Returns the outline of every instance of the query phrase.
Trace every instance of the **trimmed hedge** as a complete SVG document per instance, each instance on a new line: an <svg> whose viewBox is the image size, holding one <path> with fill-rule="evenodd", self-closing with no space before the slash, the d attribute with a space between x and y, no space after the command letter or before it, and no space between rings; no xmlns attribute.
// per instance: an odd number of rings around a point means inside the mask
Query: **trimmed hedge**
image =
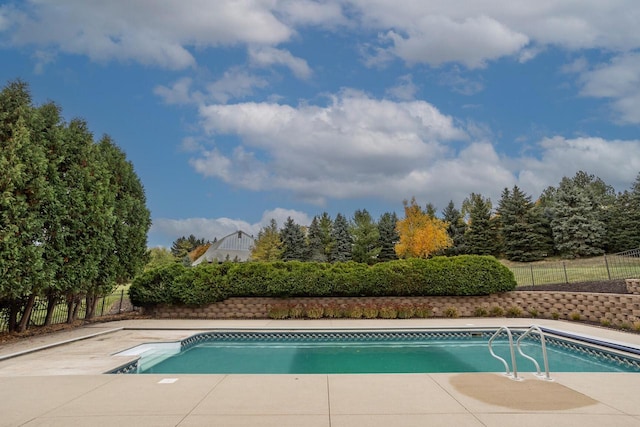
<svg viewBox="0 0 640 427"><path fill-rule="evenodd" d="M397 260L373 265L351 262L329 264L312 262L236 263L211 264L190 268L177 264L158 268L144 273L136 278L128 291L133 304L137 306L151 306L159 304L204 305L224 300L231 297L281 297L366 296L442 296L485 295L515 290L516 283L513 273L494 258L486 256L463 255L454 257L437 257L426 260L420 259Z"/></svg>

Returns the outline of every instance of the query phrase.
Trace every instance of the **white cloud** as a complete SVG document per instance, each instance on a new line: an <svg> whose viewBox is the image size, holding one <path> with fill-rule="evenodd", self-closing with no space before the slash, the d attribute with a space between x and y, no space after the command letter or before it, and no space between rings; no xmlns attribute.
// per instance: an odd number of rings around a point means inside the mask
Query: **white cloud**
<svg viewBox="0 0 640 427"><path fill-rule="evenodd" d="M186 77L178 80L169 87L163 85L159 85L154 88L154 94L162 98L164 103L181 105L193 103L199 96L193 94L191 90L192 82L191 78Z"/></svg>
<svg viewBox="0 0 640 427"><path fill-rule="evenodd" d="M260 1L223 1L193 0L182 2L167 0L155 0L152 7L145 1L113 2L77 0L65 0L54 2L33 2L22 5L26 13L10 9L3 11L2 16L14 23L15 30L10 36L10 42L16 45L28 45L51 46L67 53L86 55L95 61L128 60L169 68L180 69L195 65L195 59L188 47L200 48L242 44L278 44L290 38L295 31L277 18L277 4Z"/></svg>
<svg viewBox="0 0 640 427"><path fill-rule="evenodd" d="M560 137L541 140L538 145L538 157L511 157L499 154L492 143L493 133L484 123L467 122L465 128L424 101L398 102L374 99L360 92L346 90L331 97L327 106L301 105L297 107L263 103L203 106L200 110L203 128L212 135L233 135L241 142L228 155L218 151L203 151L193 158L192 164L201 175L218 178L241 188L256 190L283 190L291 192L300 199L322 205L327 199L380 198L398 202L411 195L443 207L451 199L459 202L472 192L482 193L497 201L503 188L518 184L536 198L548 185L556 185L563 176L573 176L579 169L596 174L617 188L628 188L640 168L640 141L609 141L598 138L567 139Z"/></svg>
<svg viewBox="0 0 640 427"><path fill-rule="evenodd" d="M273 65L282 65L288 67L297 78L303 79L307 79L311 76L312 71L305 60L293 56L288 50L278 49L271 47L253 47L249 49L249 56L252 64L262 67L269 67Z"/></svg>
<svg viewBox="0 0 640 427"><path fill-rule="evenodd" d="M217 102L225 103L232 99L241 99L253 95L254 89L267 87L268 83L265 79L251 74L237 66L226 71L221 78L207 85L207 90L211 98Z"/></svg>
<svg viewBox="0 0 640 427"><path fill-rule="evenodd" d="M413 82L412 76L410 74L402 76L398 79L398 84L386 90L386 93L393 98L404 101L409 101L415 99L415 96L419 88Z"/></svg>
<svg viewBox="0 0 640 427"><path fill-rule="evenodd" d="M386 181L396 181L446 154L448 141L466 139L466 133L454 126L452 118L444 115L425 101L399 102L373 99L359 92L345 91L332 97L327 107L304 105L295 108L290 106L264 103L248 103L229 105L211 105L200 108L204 130L212 134L236 134L242 141L241 157L237 149L229 155L207 152L192 162L197 171L207 176L215 176L227 182L247 188L259 189L284 189L292 191L302 198L321 201L326 197L342 198L384 194L376 185L386 186Z"/></svg>
<svg viewBox="0 0 640 427"><path fill-rule="evenodd" d="M580 77L582 84L581 94L585 96L612 99L612 109L617 112L616 121L624 123L640 123L640 52L615 56L609 63L600 65L590 70L582 70Z"/></svg>
<svg viewBox="0 0 640 427"><path fill-rule="evenodd" d="M512 30L494 19L487 16L467 17L459 22L447 16L440 16L428 15L422 17L414 26L406 29L407 35L403 35L393 30L388 32L387 36L393 44L392 51L399 57L409 63L418 63L423 62L435 66L449 62L459 62L470 68L484 67L487 61L514 54L528 44L529 40L526 35Z"/></svg>
<svg viewBox="0 0 640 427"><path fill-rule="evenodd" d="M519 185L525 190L537 197L543 189L550 185L556 186L564 176L573 176L580 170L597 175L608 184L619 190L629 189L631 184L640 170L640 140L606 140L601 138L587 137L568 139L559 136L551 138L546 138L539 142L539 146L542 152L538 158L525 158L517 159L514 169L518 175Z"/></svg>

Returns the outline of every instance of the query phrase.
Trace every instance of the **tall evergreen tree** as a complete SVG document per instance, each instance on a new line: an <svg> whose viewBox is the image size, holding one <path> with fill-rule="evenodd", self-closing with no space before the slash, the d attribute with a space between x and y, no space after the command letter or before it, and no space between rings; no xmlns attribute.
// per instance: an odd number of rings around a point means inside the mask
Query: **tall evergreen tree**
<svg viewBox="0 0 640 427"><path fill-rule="evenodd" d="M31 97L24 82L17 81L8 85L0 93L0 278L0 307L9 307L8 327L10 331L25 329L36 297L46 285L50 277L50 266L43 263L42 257L44 249L41 244L43 236L44 222L41 212L47 200L51 199L52 193L46 177L46 157L42 147L34 143L31 127L38 119L31 105Z"/></svg>
<svg viewBox="0 0 640 427"><path fill-rule="evenodd" d="M539 233L541 220L530 197L523 192L515 185L512 190L505 188L497 209L504 253L508 260L525 262L541 260L545 252L544 235Z"/></svg>
<svg viewBox="0 0 640 427"><path fill-rule="evenodd" d="M458 255L466 253L467 249L466 247L465 236L467 226L461 213L458 209L456 209L453 201L450 201L446 208L442 211L443 219L447 224L447 232L452 242L452 246L444 250L445 255Z"/></svg>
<svg viewBox="0 0 640 427"><path fill-rule="evenodd" d="M387 212L387 213L382 214L378 222L378 228L380 252L378 256L378 261L383 262L398 259L397 255L395 251L395 246L399 240L399 236L396 228L398 220L397 216L395 212L391 213Z"/></svg>
<svg viewBox="0 0 640 427"><path fill-rule="evenodd" d="M498 234L496 224L492 217L492 207L491 200L475 193L471 193L470 197L463 202L463 210L469 217L468 228L465 237L467 244L468 252L472 254L483 255L497 255L499 251L499 247Z"/></svg>
<svg viewBox="0 0 640 427"><path fill-rule="evenodd" d="M290 217L288 217L280 233L280 237L283 244L283 248L281 258L284 261L291 261L295 260L300 261L304 260L305 256L305 236L300 225L295 223L295 221Z"/></svg>
<svg viewBox="0 0 640 427"><path fill-rule="evenodd" d="M305 255L305 259L309 261L320 262L326 262L328 261L323 240L322 230L320 227L320 222L317 216L315 216L310 224L307 235L307 242Z"/></svg>
<svg viewBox="0 0 640 427"><path fill-rule="evenodd" d="M335 242L333 238L333 221L330 216L327 212L323 212L320 216L318 222L322 244L323 245L324 257L326 261L330 261L333 248L335 246Z"/></svg>
<svg viewBox="0 0 640 427"><path fill-rule="evenodd" d="M352 250L352 259L357 262L372 264L376 262L381 250L379 243L379 233L378 228L368 211L366 209L362 210L357 210L354 214L353 220L350 229L353 243Z"/></svg>
<svg viewBox="0 0 640 427"><path fill-rule="evenodd" d="M115 284L122 284L131 279L142 270L146 262L147 233L151 224L150 213L146 206L146 199L143 186L135 172L132 164L127 160L125 155L115 143L106 135L100 141L97 146L98 152L98 158L102 160L108 171L108 192L114 196L113 203L113 213L114 217L113 232L109 237L113 238L113 246L107 249L101 260L96 286L87 296L87 318L92 317L97 299L111 292Z"/></svg>
<svg viewBox="0 0 640 427"><path fill-rule="evenodd" d="M602 204L606 199L608 191L602 181L579 171L575 178L563 178L553 197L552 208L552 218L551 223L555 248L562 255L568 258L599 255L603 253L606 241L606 227L603 213Z"/></svg>
<svg viewBox="0 0 640 427"><path fill-rule="evenodd" d="M338 213L333 223L332 236L334 243L332 249L330 261L333 262L342 262L352 260L352 242L349 230L348 222L342 214Z"/></svg>
<svg viewBox="0 0 640 427"><path fill-rule="evenodd" d="M607 228L608 251L613 252L620 252L640 248L640 173L637 177L630 190L626 190L616 196L615 202L610 212L610 221Z"/></svg>

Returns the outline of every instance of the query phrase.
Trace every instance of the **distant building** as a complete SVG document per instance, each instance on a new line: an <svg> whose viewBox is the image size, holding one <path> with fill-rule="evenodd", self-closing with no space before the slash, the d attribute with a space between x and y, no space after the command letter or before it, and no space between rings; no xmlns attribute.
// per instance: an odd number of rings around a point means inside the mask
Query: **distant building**
<svg viewBox="0 0 640 427"><path fill-rule="evenodd" d="M251 249L255 243L255 238L242 231L237 231L222 238L211 244L204 254L195 260L191 266L196 266L204 262L208 263L229 261L244 262L250 259Z"/></svg>

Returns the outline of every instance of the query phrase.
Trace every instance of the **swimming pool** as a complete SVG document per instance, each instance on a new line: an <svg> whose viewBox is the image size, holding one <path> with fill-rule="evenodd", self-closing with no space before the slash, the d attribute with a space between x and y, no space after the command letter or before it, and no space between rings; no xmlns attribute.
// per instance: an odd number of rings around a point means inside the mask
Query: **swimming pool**
<svg viewBox="0 0 640 427"><path fill-rule="evenodd" d="M206 373L247 374L284 374L396 373L477 372L504 372L501 362L491 357L488 348L488 340L497 331L489 329L464 329L458 330L309 331L227 331L200 333L176 343L146 344L119 354L128 355L140 355L139 359L111 372L124 373L201 374ZM631 354L602 342L587 342L576 337L545 331L550 372L640 372L640 354ZM542 354L539 336L533 335L524 339L522 349L542 364ZM493 345L495 353L509 361L509 346L505 335L497 338ZM518 355L517 364L521 372L535 371L534 364ZM516 337L521 331L513 330Z"/></svg>

